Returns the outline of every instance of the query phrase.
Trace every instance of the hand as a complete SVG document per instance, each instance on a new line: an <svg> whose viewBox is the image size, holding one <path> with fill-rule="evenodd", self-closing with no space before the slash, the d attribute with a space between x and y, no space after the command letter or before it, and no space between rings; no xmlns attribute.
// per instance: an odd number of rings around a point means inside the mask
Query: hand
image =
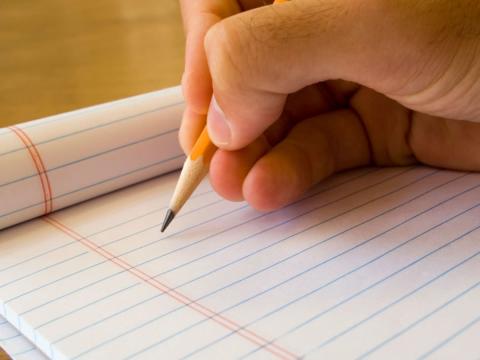
<svg viewBox="0 0 480 360"><path fill-rule="evenodd" d="M408 165L416 162L453 169L480 171L480 20L480 3L475 0L449 0L427 1L405 0L297 0L273 6L262 6L264 1L205 0L201 1L182 0L182 10L187 35L186 66L182 82L187 105L180 133L181 144L188 153L208 117L208 128L211 138L219 147L210 166L211 182L218 193L230 200L246 199L256 209L269 210L283 206L294 200L313 185L335 172L365 165Z"/></svg>

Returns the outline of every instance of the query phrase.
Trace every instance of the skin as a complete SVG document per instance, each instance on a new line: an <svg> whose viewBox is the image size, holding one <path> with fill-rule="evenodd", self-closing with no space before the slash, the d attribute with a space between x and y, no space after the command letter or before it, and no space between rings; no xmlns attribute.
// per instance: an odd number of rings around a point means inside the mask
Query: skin
<svg viewBox="0 0 480 360"><path fill-rule="evenodd" d="M280 208L293 201L315 184L336 172L366 165L390 166L420 163L443 168L474 171L480 171L480 20L480 3L476 0L365 0L298 0L267 7L265 1L249 0L182 0L182 13L187 36L185 72L182 81L187 106L181 126L180 139L184 151L188 153L206 122L212 140L219 148L211 161L210 174L212 185L219 194L230 200L247 200L255 209L268 210Z"/></svg>

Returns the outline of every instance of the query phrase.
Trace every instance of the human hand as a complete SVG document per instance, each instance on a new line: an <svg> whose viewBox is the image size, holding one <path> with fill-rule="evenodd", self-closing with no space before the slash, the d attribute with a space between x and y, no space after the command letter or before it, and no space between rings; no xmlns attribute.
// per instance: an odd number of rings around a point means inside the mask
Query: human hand
<svg viewBox="0 0 480 360"><path fill-rule="evenodd" d="M263 1L208 0L202 1L182 0L182 10L187 36L186 63L183 85L187 105L179 140L187 153L204 125L208 114L208 128L211 138L219 147L210 164L211 182L218 193L230 200L246 200L256 209L269 210L284 206L298 197L310 187L335 172L365 165L408 165L416 162L453 169L480 171L480 9L480 4L477 0L439 1L389 0L297 0L276 6L263 6Z"/></svg>

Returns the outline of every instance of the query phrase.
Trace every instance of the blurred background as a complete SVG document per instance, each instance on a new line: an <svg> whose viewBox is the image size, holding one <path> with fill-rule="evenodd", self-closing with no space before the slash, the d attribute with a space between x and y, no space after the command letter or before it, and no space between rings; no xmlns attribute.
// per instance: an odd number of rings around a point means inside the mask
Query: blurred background
<svg viewBox="0 0 480 360"><path fill-rule="evenodd" d="M184 38L178 0L2 0L0 4L0 127L88 106L179 84L183 70Z"/></svg>

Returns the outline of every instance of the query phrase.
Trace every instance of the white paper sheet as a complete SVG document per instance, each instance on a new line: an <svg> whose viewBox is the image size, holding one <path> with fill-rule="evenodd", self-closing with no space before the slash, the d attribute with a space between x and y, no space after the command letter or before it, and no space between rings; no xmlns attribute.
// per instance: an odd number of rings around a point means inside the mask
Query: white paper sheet
<svg viewBox="0 0 480 360"><path fill-rule="evenodd" d="M170 173L0 231L0 313L51 359L266 358L350 359L367 357L376 359L443 358L479 359L480 351L480 175L446 171L422 167L378 169L361 169L335 176L316 187L298 201L278 211L260 214L244 204L221 200L204 181L165 234L158 231L178 174ZM68 146L48 147L50 137L58 138L56 133L43 134L40 126L25 127L33 140L46 145L37 146L49 169L65 162L61 155L93 159L94 153L118 147L106 134L90 137L95 146L85 148L85 141L69 140ZM54 209L105 191L96 187L60 201L55 196L105 179L107 162L95 162L67 177L49 173ZM159 152L152 159L141 146L127 155L120 152L108 171L117 174L173 157L180 150L170 142L152 144ZM137 133L135 127L117 131L122 146L152 133L157 126L155 120L138 123L150 130ZM30 191L40 205L27 216L41 215L45 205L39 174ZM31 157L22 168L7 176L12 179L34 173ZM170 168L159 168L114 184L116 188ZM76 125L75 132L108 120L102 117ZM10 130L5 132L11 146L21 146ZM25 194L20 195L23 207L30 199ZM170 125L172 129L178 127L178 115ZM6 224L19 219L10 217ZM120 165L125 158L126 170Z"/></svg>
<svg viewBox="0 0 480 360"><path fill-rule="evenodd" d="M178 168L182 164L184 157L178 145L177 137L179 121L183 108L182 96L179 88L173 88L43 119L4 129L0 133L0 229L65 207L99 195Z"/></svg>
<svg viewBox="0 0 480 360"><path fill-rule="evenodd" d="M14 327L5 319L0 315L0 345L13 360L45 360L47 359L40 350L27 339Z"/></svg>
<svg viewBox="0 0 480 360"><path fill-rule="evenodd" d="M167 175L3 231L0 235L0 298L4 315L44 352L54 359L103 358L213 357L278 358L353 358L368 354L375 358L414 358L430 351L478 355L478 342L473 340L478 334L480 263L480 176L422 168L363 170L338 176L314 190L305 199L282 210L268 214L257 213L241 203L230 203L219 199L206 184L202 185L167 234L160 235L159 228L176 174Z"/></svg>

